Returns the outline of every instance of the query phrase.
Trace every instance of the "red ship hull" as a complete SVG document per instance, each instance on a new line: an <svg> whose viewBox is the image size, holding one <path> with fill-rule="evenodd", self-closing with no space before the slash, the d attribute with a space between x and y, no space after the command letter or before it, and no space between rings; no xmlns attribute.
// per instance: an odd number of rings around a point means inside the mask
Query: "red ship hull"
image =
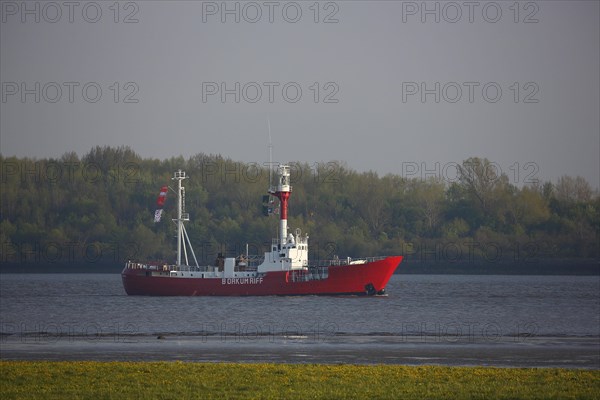
<svg viewBox="0 0 600 400"><path fill-rule="evenodd" d="M284 271L268 272L259 277L247 278L206 278L182 277L154 274L148 270L125 268L122 273L122 278L125 290L128 295L173 296L252 296L275 295L360 295L381 293L396 269L402 260L402 256L391 256L383 259L362 264L353 264L328 267L328 277L323 279L317 279L305 281L297 279L301 271Z"/></svg>

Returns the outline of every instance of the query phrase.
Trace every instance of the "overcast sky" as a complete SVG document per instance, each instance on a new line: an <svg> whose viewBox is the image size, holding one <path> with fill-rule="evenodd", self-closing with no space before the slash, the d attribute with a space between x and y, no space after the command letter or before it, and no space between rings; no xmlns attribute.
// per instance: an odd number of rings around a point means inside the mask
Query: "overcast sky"
<svg viewBox="0 0 600 400"><path fill-rule="evenodd" d="M355 170L415 176L452 173L451 165L472 156L489 158L519 186L526 177L556 181L561 175L584 176L596 189L599 185L600 115L600 10L598 1L468 2L337 1L333 2L249 2L141 1L16 2L2 0L0 27L0 74L2 98L0 114L1 152L4 156L57 157L70 150L82 155L96 145L129 145L143 157L190 156L200 152L221 154L235 160L261 163L267 161L267 117L271 124L274 160L313 162L340 160Z"/></svg>

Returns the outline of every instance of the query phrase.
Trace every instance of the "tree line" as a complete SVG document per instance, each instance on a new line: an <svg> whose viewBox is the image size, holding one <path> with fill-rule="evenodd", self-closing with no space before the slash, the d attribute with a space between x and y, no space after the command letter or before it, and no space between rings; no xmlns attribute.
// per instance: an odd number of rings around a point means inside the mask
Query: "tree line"
<svg viewBox="0 0 600 400"><path fill-rule="evenodd" d="M197 154L189 158L177 157L162 160L142 158L129 147L97 147L82 156L69 152L57 159L32 159L0 156L1 172L0 238L2 263L121 263L126 259L174 261L175 227L171 221L176 211L175 194L168 192L162 222L152 222L160 186L172 184L173 172L182 169L190 177L182 183L186 189L186 211L191 215L187 230L201 262L211 262L218 253L233 255L244 253L247 243L251 253L262 254L276 235L277 216L264 217L262 199L269 185L269 169L267 164L237 162L219 155ZM474 157L456 165L456 178L450 182L439 177L410 178L395 174L380 176L374 172L357 172L341 162L309 163L291 162L293 188L288 225L292 230L299 228L310 236L311 259L327 259L336 256L360 257L397 254L420 260L451 263L469 261L476 262L525 261L537 259L578 258L599 258L600 197L582 177L563 176L556 182L533 182L517 187L487 159Z"/></svg>

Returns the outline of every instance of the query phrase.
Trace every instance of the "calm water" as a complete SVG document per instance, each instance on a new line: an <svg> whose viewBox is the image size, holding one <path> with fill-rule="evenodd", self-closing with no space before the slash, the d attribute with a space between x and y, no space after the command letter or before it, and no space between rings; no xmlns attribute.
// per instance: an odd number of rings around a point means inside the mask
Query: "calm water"
<svg viewBox="0 0 600 400"><path fill-rule="evenodd" d="M496 276L394 275L387 287L388 296L382 297L151 297L126 296L119 274L4 274L0 276L0 355L4 358L101 358L108 353L117 358L215 360L250 360L350 362L448 363L469 364L575 366L598 368L600 345L600 276Z"/></svg>

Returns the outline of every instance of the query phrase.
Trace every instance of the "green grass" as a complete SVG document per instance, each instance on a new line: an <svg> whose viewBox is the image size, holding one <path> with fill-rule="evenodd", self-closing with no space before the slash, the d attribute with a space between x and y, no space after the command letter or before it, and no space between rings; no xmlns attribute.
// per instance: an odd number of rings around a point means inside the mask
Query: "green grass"
<svg viewBox="0 0 600 400"><path fill-rule="evenodd" d="M424 366L416 367L389 365L366 366L360 365L251 364L152 362L64 362L0 361L0 399L145 399L225 399L246 398L269 399L424 399L445 398L496 399L600 399L600 370L534 369Z"/></svg>

